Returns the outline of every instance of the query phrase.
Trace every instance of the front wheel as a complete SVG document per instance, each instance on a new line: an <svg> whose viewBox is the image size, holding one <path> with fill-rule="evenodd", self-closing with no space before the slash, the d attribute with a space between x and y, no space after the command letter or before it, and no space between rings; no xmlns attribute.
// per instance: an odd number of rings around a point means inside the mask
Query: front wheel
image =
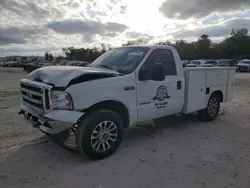
<svg viewBox="0 0 250 188"><path fill-rule="evenodd" d="M207 107L204 109L199 111L199 116L202 120L207 121L211 121L215 120L219 112L220 108L220 98L218 94L216 93L215 93L211 95L208 102Z"/></svg>
<svg viewBox="0 0 250 188"><path fill-rule="evenodd" d="M86 117L78 126L76 132L76 144L79 149L81 153L93 160L97 160L105 158L109 156L115 152L119 146L122 140L123 132L123 123L119 115L114 112L110 110L102 109L104 110L98 110L93 112Z"/></svg>

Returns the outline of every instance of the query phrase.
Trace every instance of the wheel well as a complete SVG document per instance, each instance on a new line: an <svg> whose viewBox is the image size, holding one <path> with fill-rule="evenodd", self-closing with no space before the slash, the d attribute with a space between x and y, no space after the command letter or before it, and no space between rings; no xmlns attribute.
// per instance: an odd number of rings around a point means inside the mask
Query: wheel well
<svg viewBox="0 0 250 188"><path fill-rule="evenodd" d="M212 94L212 95L215 94L219 96L220 98L220 102L223 102L223 95L222 91L218 90L216 92L215 90Z"/></svg>
<svg viewBox="0 0 250 188"><path fill-rule="evenodd" d="M125 128L127 128L129 125L129 114L128 110L124 104L120 102L116 101L108 100L110 101L105 101L97 103L87 109L83 111L87 113L87 114L97 109L106 109L111 110L117 113L121 118L124 123Z"/></svg>

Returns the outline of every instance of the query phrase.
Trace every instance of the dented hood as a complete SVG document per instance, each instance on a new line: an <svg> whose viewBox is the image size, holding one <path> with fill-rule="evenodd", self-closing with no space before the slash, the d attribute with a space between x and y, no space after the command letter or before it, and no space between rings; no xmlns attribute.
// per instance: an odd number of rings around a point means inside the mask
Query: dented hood
<svg viewBox="0 0 250 188"><path fill-rule="evenodd" d="M98 74L114 76L119 74L117 71L113 70L98 68L88 67L84 67L64 66L46 66L48 67L43 67L35 70L31 72L31 73L27 75L28 79L32 80L41 81L45 83L53 84L54 86L59 87L64 87L68 85L71 80L87 74L100 75Z"/></svg>

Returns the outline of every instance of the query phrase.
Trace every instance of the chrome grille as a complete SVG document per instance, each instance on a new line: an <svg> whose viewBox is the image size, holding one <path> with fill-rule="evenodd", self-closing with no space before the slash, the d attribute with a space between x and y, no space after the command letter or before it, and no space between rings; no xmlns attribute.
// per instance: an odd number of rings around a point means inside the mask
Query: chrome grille
<svg viewBox="0 0 250 188"><path fill-rule="evenodd" d="M22 79L21 82L21 96L23 101L28 105L45 111L49 111L51 107L50 96L50 92L51 86L48 85L43 83L37 82L32 81L27 79Z"/></svg>

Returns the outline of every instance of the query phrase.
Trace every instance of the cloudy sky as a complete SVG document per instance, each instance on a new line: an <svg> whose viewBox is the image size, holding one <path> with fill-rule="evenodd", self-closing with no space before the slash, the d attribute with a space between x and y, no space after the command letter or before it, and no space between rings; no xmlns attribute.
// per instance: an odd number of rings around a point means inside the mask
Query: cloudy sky
<svg viewBox="0 0 250 188"><path fill-rule="evenodd" d="M118 46L128 40L133 40L141 38L146 39L152 42L169 39L169 40L184 39L189 41L194 40L202 34L207 33L213 41L218 41L228 36L232 28L246 28L250 30L250 0L48 0L44 1L38 0L0 0L0 56L15 55L42 55L47 50L55 54L61 53L62 47L88 47L97 46L101 43L106 43L114 46Z"/></svg>

